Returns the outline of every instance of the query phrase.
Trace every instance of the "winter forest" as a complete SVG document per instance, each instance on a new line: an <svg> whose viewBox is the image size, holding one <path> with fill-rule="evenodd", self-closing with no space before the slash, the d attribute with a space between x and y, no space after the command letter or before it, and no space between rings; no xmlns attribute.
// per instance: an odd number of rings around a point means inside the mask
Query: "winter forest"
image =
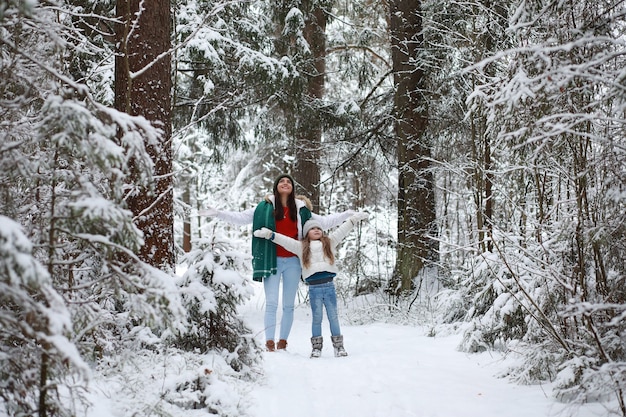
<svg viewBox="0 0 626 417"><path fill-rule="evenodd" d="M237 312L251 294L250 248L251 230L197 214L207 207L237 211L253 207L268 193L277 174L290 172L318 214L363 210L371 215L342 244L338 297L368 303L355 320L427 327L432 335L453 332L462 335L461 352L513 352L520 358L506 376L515 384L553 383L555 399L568 404L604 403L607 415L626 416L626 2L622 0L149 0L0 0L0 416L88 416L90 381L114 378L122 391L132 390L133 379L125 377L124 361L178 354L190 363L209 356L231 370L222 380L199 367L164 389L159 405L136 402L126 415L171 416L182 410L204 410L207 415L246 415L210 393L232 380L256 380L264 348Z"/></svg>

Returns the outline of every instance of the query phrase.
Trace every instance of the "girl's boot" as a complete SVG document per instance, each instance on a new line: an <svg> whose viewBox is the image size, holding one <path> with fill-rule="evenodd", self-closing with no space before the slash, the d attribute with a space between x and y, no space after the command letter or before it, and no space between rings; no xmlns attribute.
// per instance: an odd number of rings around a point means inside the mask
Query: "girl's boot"
<svg viewBox="0 0 626 417"><path fill-rule="evenodd" d="M335 357L343 357L348 356L343 344L343 335L339 335L337 336L331 336L331 339L333 344Z"/></svg>
<svg viewBox="0 0 626 417"><path fill-rule="evenodd" d="M321 355L321 353L323 345L323 337L319 336L320 337L312 337L311 339L312 347L311 358L319 358Z"/></svg>

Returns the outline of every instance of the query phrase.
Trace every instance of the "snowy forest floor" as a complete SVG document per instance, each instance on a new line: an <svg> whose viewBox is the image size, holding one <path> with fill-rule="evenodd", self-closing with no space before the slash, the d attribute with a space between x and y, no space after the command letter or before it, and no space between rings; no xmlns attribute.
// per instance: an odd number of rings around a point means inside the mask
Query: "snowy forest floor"
<svg viewBox="0 0 626 417"><path fill-rule="evenodd" d="M334 358L327 318L323 322L324 347L321 359L310 359L311 318L308 304L301 303L297 308L287 351L264 353L263 369L264 375L251 393L250 417L306 417L335 416L382 417L517 417L571 416L586 417L607 415L607 410L599 404L576 406L562 404L550 397L550 385L521 386L499 377L513 358L493 353L465 354L456 349L461 339L460 335L428 337L424 328L383 323L360 325L348 325L341 321L348 358ZM264 343L263 322L264 298L260 284L253 299L241 311L260 344Z"/></svg>
<svg viewBox="0 0 626 417"><path fill-rule="evenodd" d="M493 352L467 354L456 350L462 338L460 332L440 330L434 337L429 325L414 324L422 321L414 305L408 325L390 324L382 314L386 308L372 300L345 298L349 305L339 304L340 320L348 357L335 359L330 341L327 318L323 323L324 347L321 359L310 359L311 316L309 305L302 301L307 288L302 286L287 350L279 352L263 352L261 360L250 369L255 379L239 377L219 353L201 354L174 349L132 349L104 359L98 364L87 399L92 404L85 413L75 413L92 417L163 416L205 417L212 415L246 417L601 417L620 415L599 404L574 405L561 403L552 398L550 384L524 386L500 377L516 359L514 354L504 355ZM260 346L265 343L263 327L264 299L262 284L254 283L254 295L239 311ZM194 407L200 401L205 401L210 407ZM210 381L208 385L199 384L204 379ZM151 338L147 335L145 342L149 345Z"/></svg>

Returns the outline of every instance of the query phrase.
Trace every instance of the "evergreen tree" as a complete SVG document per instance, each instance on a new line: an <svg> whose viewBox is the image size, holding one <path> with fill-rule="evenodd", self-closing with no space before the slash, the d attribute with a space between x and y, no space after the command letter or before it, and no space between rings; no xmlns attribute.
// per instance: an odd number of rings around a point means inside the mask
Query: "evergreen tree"
<svg viewBox="0 0 626 417"><path fill-rule="evenodd" d="M0 163L3 188L0 194L0 211L22 226L24 234L32 246L32 258L42 265L52 290L63 296L53 300L64 304L70 318L57 333L68 331L66 351L76 349L80 356L95 360L127 343L132 344L139 327L160 333L179 304L175 291L171 290L171 278L141 262L135 255L141 244L141 234L134 225L132 215L125 207L126 192L132 187L128 170L128 159L148 169L152 164L144 148L144 138L157 139L158 132L143 119L122 114L100 103L91 92L90 85L100 84L104 70L93 62L106 54L105 42L93 43L84 35L85 15L64 3L53 6L11 1L0 17L2 32L0 40L2 74L0 106L5 117L0 132ZM67 414L47 387L63 390L77 399L84 384L62 380L63 371L53 344L43 345L39 335L25 329L20 338L26 347L26 339L31 336L25 355L39 351L38 369L34 372L41 388L39 416ZM33 284L29 292L43 310L51 299L39 295L38 286ZM20 385L7 385L2 395L23 397ZM33 357L16 357L15 366L21 370ZM28 245L14 239L9 246L27 252ZM34 311L35 305L15 305L15 311ZM2 348L10 348L14 342L4 337ZM90 26L104 28L109 20L103 16L101 25ZM78 353L73 360L74 365L81 362ZM2 373L12 371L3 363ZM28 302L23 297L11 303ZM25 406L32 406L30 395ZM47 326L46 319L42 318L41 326ZM36 279L32 274L23 278Z"/></svg>

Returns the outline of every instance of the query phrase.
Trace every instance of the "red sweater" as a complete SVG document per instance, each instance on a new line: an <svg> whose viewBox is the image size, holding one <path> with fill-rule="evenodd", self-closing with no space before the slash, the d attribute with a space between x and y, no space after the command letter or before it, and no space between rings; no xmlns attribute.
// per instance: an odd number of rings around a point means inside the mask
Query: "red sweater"
<svg viewBox="0 0 626 417"><path fill-rule="evenodd" d="M298 236L297 221L292 221L289 215L289 208L284 206L284 215L283 219L276 221L276 232L290 237L297 240ZM290 257L297 256L293 253L288 251L279 245L275 245L277 250L276 255L279 257Z"/></svg>

